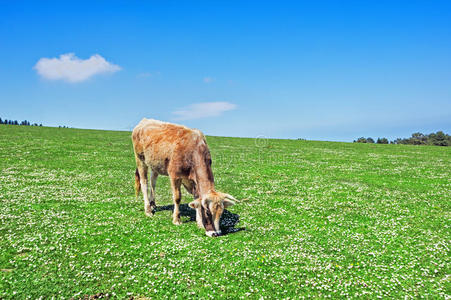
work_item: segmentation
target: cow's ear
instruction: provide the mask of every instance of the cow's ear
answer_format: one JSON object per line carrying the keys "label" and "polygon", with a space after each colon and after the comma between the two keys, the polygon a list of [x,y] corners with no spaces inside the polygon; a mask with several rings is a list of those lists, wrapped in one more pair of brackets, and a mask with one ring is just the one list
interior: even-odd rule
{"label": "cow's ear", "polygon": [[226,208],[230,206],[235,205],[235,202],[228,199],[224,199],[223,202],[224,207]]}
{"label": "cow's ear", "polygon": [[235,201],[239,201],[232,196],[233,195],[228,194],[224,194],[224,197],[230,200]]}
{"label": "cow's ear", "polygon": [[188,204],[189,206],[190,207],[194,209],[196,209],[200,207],[200,202],[199,200],[195,200],[193,201]]}

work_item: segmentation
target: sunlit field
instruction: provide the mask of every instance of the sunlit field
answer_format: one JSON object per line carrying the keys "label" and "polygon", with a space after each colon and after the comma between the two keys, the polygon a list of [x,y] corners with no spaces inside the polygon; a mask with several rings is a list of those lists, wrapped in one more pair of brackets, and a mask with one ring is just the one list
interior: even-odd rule
{"label": "sunlit field", "polygon": [[231,194],[240,201],[225,212],[222,222],[224,236],[212,239],[197,227],[192,210],[186,204],[193,199],[183,190],[182,225],[173,226],[171,215],[172,203],[168,177],[159,177],[157,185],[157,212],[153,218],[145,217],[142,199],[135,200],[133,185],[135,165],[129,132],[122,132],[0,125],[0,298],[82,298],[92,296],[123,298],[135,297],[162,298],[296,298],[304,296],[325,297],[407,297],[449,298],[451,294],[451,221],[451,147],[361,144],[330,142],[207,137],[211,151],[217,189]]}

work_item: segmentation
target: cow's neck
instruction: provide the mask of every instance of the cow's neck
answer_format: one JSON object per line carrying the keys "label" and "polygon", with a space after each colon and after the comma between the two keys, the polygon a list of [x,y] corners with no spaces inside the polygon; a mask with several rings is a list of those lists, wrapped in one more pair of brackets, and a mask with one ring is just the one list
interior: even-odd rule
{"label": "cow's neck", "polygon": [[198,166],[195,173],[195,179],[197,192],[200,198],[202,198],[209,193],[215,190],[213,174],[211,170],[211,167],[204,164],[202,165],[204,166]]}
{"label": "cow's neck", "polygon": [[213,191],[215,191],[214,183],[212,182],[205,182],[201,180],[202,181],[198,181],[198,193],[200,198],[202,198],[209,193]]}
{"label": "cow's neck", "polygon": [[202,198],[209,193],[215,190],[214,183],[214,178],[213,173],[211,167],[211,162],[210,153],[204,141],[193,154],[192,158],[194,163],[194,166],[191,171],[191,175],[196,183],[196,190],[199,197]]}

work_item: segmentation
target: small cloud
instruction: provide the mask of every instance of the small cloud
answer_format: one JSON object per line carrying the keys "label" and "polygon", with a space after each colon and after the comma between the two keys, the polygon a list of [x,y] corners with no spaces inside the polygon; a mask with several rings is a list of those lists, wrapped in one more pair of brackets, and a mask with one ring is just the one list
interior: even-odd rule
{"label": "small cloud", "polygon": [[140,78],[147,78],[152,76],[153,75],[149,72],[143,72],[145,73],[140,73],[135,77]]}
{"label": "small cloud", "polygon": [[204,83],[210,83],[214,81],[215,80],[211,77],[204,77],[203,79]]}
{"label": "small cloud", "polygon": [[137,74],[136,78],[148,78],[157,76],[161,73],[158,71],[156,72],[145,72]]}
{"label": "small cloud", "polygon": [[198,103],[192,104],[185,108],[180,110],[174,111],[173,114],[177,117],[173,118],[176,120],[188,120],[220,116],[223,112],[236,109],[237,106],[235,104],[227,102],[204,102],[202,103]]}
{"label": "small cloud", "polygon": [[34,67],[40,76],[50,80],[64,80],[72,83],[84,81],[97,74],[106,73],[113,73],[122,69],[121,67],[106,61],[103,57],[98,54],[93,55],[89,58],[84,60],[76,57],[74,53],[69,53],[60,55],[59,58],[41,58]]}

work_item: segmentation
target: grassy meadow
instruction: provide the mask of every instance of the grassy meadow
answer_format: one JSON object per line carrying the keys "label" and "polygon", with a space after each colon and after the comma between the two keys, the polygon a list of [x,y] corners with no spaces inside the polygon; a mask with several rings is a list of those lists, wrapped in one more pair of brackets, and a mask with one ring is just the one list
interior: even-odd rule
{"label": "grassy meadow", "polygon": [[234,195],[239,201],[224,214],[222,225],[226,235],[209,239],[193,220],[193,212],[185,205],[193,199],[183,190],[182,225],[176,226],[171,223],[172,203],[168,177],[159,177],[156,190],[158,210],[153,218],[145,217],[142,199],[135,200],[133,185],[135,165],[129,132],[123,132],[0,125],[0,299],[47,298],[85,298],[93,295],[118,298],[245,298],[356,297],[371,298],[402,297],[451,298],[451,147],[361,144],[331,142],[207,137],[211,152],[217,189]]}

